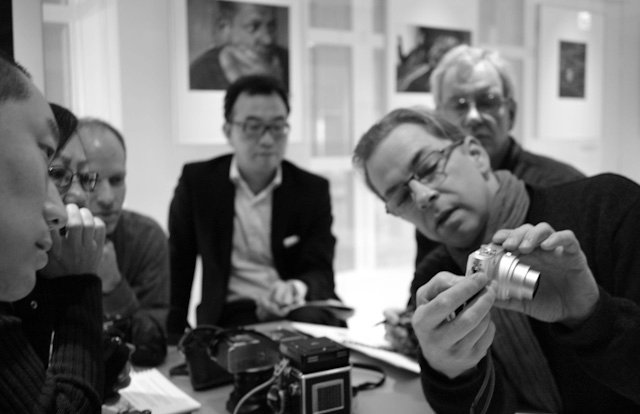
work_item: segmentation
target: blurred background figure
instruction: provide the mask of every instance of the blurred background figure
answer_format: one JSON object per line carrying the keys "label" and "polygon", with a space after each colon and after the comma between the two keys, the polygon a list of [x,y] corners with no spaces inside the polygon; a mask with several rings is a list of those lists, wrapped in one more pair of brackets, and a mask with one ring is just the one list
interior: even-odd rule
{"label": "blurred background figure", "polygon": [[104,315],[107,328],[122,335],[124,339],[135,347],[130,359],[135,365],[154,366],[163,362],[167,352],[165,327],[169,300],[169,259],[167,237],[158,223],[150,217],[123,208],[126,192],[126,147],[123,135],[106,121],[93,118],[81,118],[78,125],[77,135],[86,155],[86,169],[99,176],[92,192],[80,179],[80,186],[72,185],[66,193],[65,201],[85,204],[94,215],[101,218],[106,224],[107,238],[98,274],[102,281]]}
{"label": "blurred background figure", "polygon": [[172,341],[180,338],[188,326],[187,316],[197,257],[202,259],[202,299],[197,308],[197,323],[230,327],[283,318],[292,320],[333,325],[344,325],[342,321],[323,308],[291,309],[310,300],[336,299],[333,264],[336,240],[331,229],[333,219],[329,183],[327,179],[304,170],[284,159],[289,136],[289,100],[282,83],[270,76],[255,75],[240,78],[227,89],[224,105],[224,133],[234,152],[208,160],[185,165],[170,206],[169,219],[171,270],[171,308],[168,320],[168,329]]}

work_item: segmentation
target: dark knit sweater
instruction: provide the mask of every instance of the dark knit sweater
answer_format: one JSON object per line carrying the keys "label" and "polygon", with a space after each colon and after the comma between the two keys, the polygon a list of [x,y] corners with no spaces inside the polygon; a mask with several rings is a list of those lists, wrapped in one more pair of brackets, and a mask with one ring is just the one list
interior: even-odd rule
{"label": "dark knit sweater", "polygon": [[[530,319],[533,330],[549,363],[559,389],[565,413],[640,413],[640,186],[625,178],[610,174],[605,174],[545,189],[528,187],[531,202],[526,222],[534,224],[546,221],[557,230],[570,229],[575,233],[588,260],[589,266],[600,288],[600,298],[594,314],[576,330],[569,330],[562,325],[545,323]],[[491,400],[489,413],[512,413],[518,409],[518,394],[506,383],[499,367],[485,357],[474,374],[450,380],[430,368],[424,359],[421,361],[423,389],[430,404],[437,413],[467,413],[482,384],[488,363],[496,374],[496,388],[491,396],[487,392],[479,397],[480,401]],[[412,298],[419,287],[440,271],[445,270],[458,274],[464,273],[439,247],[421,265],[412,284]]]}
{"label": "dark knit sweater", "polygon": [[[47,309],[48,320],[40,324],[25,327],[21,317],[12,304],[4,302],[0,303],[0,413],[99,413],[101,406],[104,370],[102,351],[102,327],[101,284],[97,276],[81,275],[53,279],[39,279],[31,298],[31,306]],[[48,349],[51,344],[51,351],[47,364],[36,350]],[[52,341],[49,335],[51,323],[55,331]]]}

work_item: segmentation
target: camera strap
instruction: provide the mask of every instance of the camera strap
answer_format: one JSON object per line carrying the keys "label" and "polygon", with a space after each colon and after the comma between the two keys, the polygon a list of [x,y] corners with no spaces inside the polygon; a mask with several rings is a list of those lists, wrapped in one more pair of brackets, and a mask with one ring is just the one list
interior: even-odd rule
{"label": "camera strap", "polygon": [[381,375],[378,381],[367,381],[357,385],[352,386],[352,395],[355,397],[360,391],[367,390],[371,390],[379,387],[383,385],[386,379],[386,374],[382,368],[376,365],[363,363],[358,363],[354,362],[351,367],[375,372]]}

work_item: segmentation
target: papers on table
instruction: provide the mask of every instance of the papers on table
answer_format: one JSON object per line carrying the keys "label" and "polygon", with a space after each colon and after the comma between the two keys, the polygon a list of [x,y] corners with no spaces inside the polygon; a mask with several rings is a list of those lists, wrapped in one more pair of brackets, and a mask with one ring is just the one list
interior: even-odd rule
{"label": "papers on table", "polygon": [[299,305],[293,305],[286,308],[286,313],[296,309],[308,307],[318,307],[323,308],[333,313],[335,317],[342,320],[346,320],[354,314],[355,310],[351,307],[346,305],[340,301],[335,299],[328,299],[324,300],[309,301]]}
{"label": "papers on table", "polygon": [[[131,384],[127,387],[119,391],[121,398],[114,410],[128,409],[143,410],[149,410],[154,414],[171,414],[188,413],[200,408],[201,404],[185,393],[176,386],[160,372],[157,369],[153,368],[139,371],[131,372]],[[103,406],[103,414],[111,412],[108,407]]]}
{"label": "papers on table", "polygon": [[298,322],[292,322],[292,327],[302,333],[316,337],[324,336],[347,347],[374,358],[411,372],[419,374],[420,370],[419,365],[417,361],[402,354],[392,351],[388,343],[384,338],[384,327],[381,325],[368,328],[343,328]]}

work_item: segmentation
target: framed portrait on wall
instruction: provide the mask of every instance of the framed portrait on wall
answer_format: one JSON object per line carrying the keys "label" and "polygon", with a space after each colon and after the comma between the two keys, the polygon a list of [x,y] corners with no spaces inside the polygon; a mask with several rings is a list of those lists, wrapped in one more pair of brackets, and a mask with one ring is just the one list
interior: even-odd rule
{"label": "framed portrait on wall", "polygon": [[[227,142],[222,133],[223,120],[223,101],[226,88],[239,77],[251,74],[269,74],[281,80],[288,91],[300,89],[300,9],[295,0],[253,0],[247,1],[225,0],[178,0],[171,2],[173,21],[172,70],[174,130],[178,142],[186,144],[222,144]],[[292,127],[291,139],[295,141],[301,120],[301,112],[292,98],[290,123]]]}
{"label": "framed portrait on wall", "polygon": [[427,1],[405,0],[393,0],[393,7],[388,7],[386,15],[386,78],[387,108],[420,106],[430,108],[435,106],[430,88],[429,80],[436,64],[448,49],[460,43],[472,44],[478,32],[478,20],[480,2],[464,0],[431,0]]}
{"label": "framed portrait on wall", "polygon": [[538,57],[537,120],[537,136],[542,139],[583,140],[592,140],[602,135],[602,113],[604,45],[604,20],[602,14],[574,8],[545,5],[539,5],[538,34],[539,53]]}
{"label": "framed portrait on wall", "polygon": [[430,81],[431,74],[444,54],[453,47],[462,44],[471,44],[471,31],[414,26],[410,26],[405,32],[405,36],[397,35],[397,43],[398,59],[396,65],[396,92],[415,92],[430,93]]}

